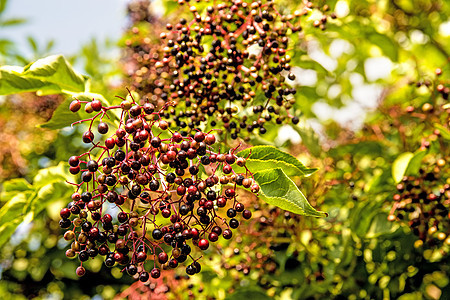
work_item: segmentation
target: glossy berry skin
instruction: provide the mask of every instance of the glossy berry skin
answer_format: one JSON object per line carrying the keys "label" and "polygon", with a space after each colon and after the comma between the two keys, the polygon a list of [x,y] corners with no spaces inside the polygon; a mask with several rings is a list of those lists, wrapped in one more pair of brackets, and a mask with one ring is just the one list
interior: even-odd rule
{"label": "glossy berry skin", "polygon": [[233,218],[229,220],[229,226],[233,229],[235,229],[239,227],[239,221],[236,219]]}
{"label": "glossy berry skin", "polygon": [[156,279],[160,277],[161,273],[159,269],[155,268],[151,270],[151,274],[150,272],[152,278]]}
{"label": "glossy berry skin", "polygon": [[106,134],[108,132],[109,128],[109,127],[106,123],[102,122],[101,121],[98,125],[97,129],[100,134]]}
{"label": "glossy berry skin", "polygon": [[126,270],[127,270],[127,273],[131,276],[132,276],[136,274],[138,270],[136,266],[134,265],[129,265]]}
{"label": "glossy berry skin", "polygon": [[194,275],[196,272],[196,268],[192,265],[188,265],[186,268],[186,274],[190,275]]}
{"label": "glossy berry skin", "polygon": [[79,111],[80,107],[81,109],[81,104],[79,100],[75,100],[71,102],[69,106],[70,111],[74,112],[74,113],[78,111]]}
{"label": "glossy berry skin", "polygon": [[244,210],[242,213],[244,219],[250,219],[252,215],[251,211],[249,210]]}
{"label": "glossy berry skin", "polygon": [[158,254],[158,262],[162,264],[166,263],[168,260],[168,255],[164,252],[162,252]]}
{"label": "glossy berry skin", "polygon": [[71,156],[68,161],[69,165],[72,167],[76,167],[78,166],[80,162],[78,157],[76,156]]}
{"label": "glossy berry skin", "polygon": [[149,276],[148,272],[144,271],[142,272],[141,272],[139,276],[139,280],[142,282],[144,282],[148,281],[149,277]]}
{"label": "glossy berry skin", "polygon": [[236,215],[236,210],[232,208],[231,208],[227,210],[227,216],[230,218],[234,218]]}
{"label": "glossy berry skin", "polygon": [[205,250],[208,249],[209,245],[209,244],[208,240],[204,239],[200,239],[198,242],[198,246],[201,250]]}
{"label": "glossy berry skin", "polygon": [[229,229],[225,229],[222,234],[225,240],[226,238],[227,240],[231,238],[232,236],[232,231]]}
{"label": "glossy berry skin", "polygon": [[99,111],[102,109],[102,105],[100,101],[98,100],[94,100],[91,102],[91,106],[93,110],[98,112]]}
{"label": "glossy berry skin", "polygon": [[82,139],[84,143],[92,143],[94,139],[94,135],[92,131],[85,131],[87,132],[83,133]]}
{"label": "glossy berry skin", "polygon": [[69,218],[71,213],[69,209],[67,208],[63,208],[62,210],[61,208],[60,214],[61,218],[66,219],[68,219]]}

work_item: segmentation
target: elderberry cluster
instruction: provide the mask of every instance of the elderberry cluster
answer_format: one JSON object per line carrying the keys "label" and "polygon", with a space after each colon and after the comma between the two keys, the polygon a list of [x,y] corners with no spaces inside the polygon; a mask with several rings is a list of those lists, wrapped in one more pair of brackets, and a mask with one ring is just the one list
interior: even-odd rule
{"label": "elderberry cluster", "polygon": [[[291,57],[288,49],[293,47],[291,36],[302,31],[300,23],[313,7],[312,2],[305,2],[295,13],[284,15],[279,12],[273,1],[257,1],[227,0],[207,6],[200,2],[187,8],[184,0],[179,2],[181,12],[187,13],[186,17],[167,24],[157,37],[145,38],[139,44],[133,36],[126,42],[129,49],[131,60],[135,66],[130,72],[133,89],[158,107],[166,107],[161,116],[168,121],[169,127],[184,128],[189,131],[204,125],[224,128],[230,138],[247,137],[253,133],[265,134],[267,123],[281,124],[291,121],[296,125],[299,121],[299,111],[294,111],[296,89],[290,86],[297,76],[291,72]],[[313,23],[315,27],[324,25],[329,17],[324,14],[323,18]],[[142,20],[142,16],[136,17],[138,5],[134,5],[133,14],[135,20]],[[132,33],[136,35],[140,34],[139,27],[133,27]],[[158,24],[150,24],[154,28]]]}
{"label": "elderberry cluster", "polygon": [[[246,159],[235,155],[233,149],[226,153],[215,152],[216,135],[199,131],[191,135],[170,130],[166,121],[159,119],[163,109],[156,111],[154,105],[148,102],[140,104],[131,98],[122,100],[121,105],[104,107],[98,99],[88,102],[74,100],[69,107],[72,112],[78,112],[83,104],[86,112],[95,114],[92,118],[77,122],[89,122],[89,129],[83,134],[82,141],[92,146],[87,153],[69,157],[70,173],[80,176],[80,182],[71,183],[76,187],[69,205],[61,210],[60,228],[67,229],[63,237],[72,243],[66,253],[67,257],[78,257],[81,263],[76,272],[80,276],[85,274],[84,262],[99,255],[105,257],[104,264],[109,267],[120,265],[130,275],[144,282],[150,278],[158,278],[161,274],[161,269],[176,268],[179,264],[190,261],[186,266],[186,274],[191,275],[200,272],[199,253],[209,248],[210,242],[216,242],[219,238],[230,239],[233,234],[232,230],[240,226],[239,218],[250,219],[252,214],[237,198],[237,187],[249,188],[255,194],[260,190],[246,166]],[[114,110],[120,110],[117,129],[111,130],[111,125],[106,122]],[[245,173],[235,173],[234,166],[245,169]],[[116,208],[116,213],[106,212],[110,208]]]}
{"label": "elderberry cluster", "polygon": [[393,204],[387,220],[392,221],[400,221],[408,224],[412,231],[419,239],[415,245],[418,249],[424,246],[433,249],[439,249],[444,256],[450,252],[449,220],[450,216],[450,170],[448,166],[450,159],[450,154],[446,145],[448,138],[448,127],[450,123],[450,107],[448,103],[448,97],[450,90],[449,83],[438,78],[442,75],[442,71],[439,67],[435,72],[436,78],[432,80],[425,79],[414,83],[417,88],[427,88],[435,97],[429,101],[420,104],[420,110],[413,105],[407,106],[405,111],[409,122],[425,123],[420,150],[424,154],[418,174],[407,176],[396,186],[398,192],[393,195]]}

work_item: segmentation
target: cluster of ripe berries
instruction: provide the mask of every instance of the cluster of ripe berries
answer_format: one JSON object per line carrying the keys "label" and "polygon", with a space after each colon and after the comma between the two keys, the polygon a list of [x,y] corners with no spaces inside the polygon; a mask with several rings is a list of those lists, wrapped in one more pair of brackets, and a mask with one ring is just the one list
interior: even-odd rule
{"label": "cluster of ripe berries", "polygon": [[397,186],[397,192],[393,197],[394,203],[388,217],[389,221],[399,220],[408,224],[414,234],[419,237],[415,245],[418,249],[425,245],[433,249],[440,249],[441,253],[446,254],[450,253],[450,171],[448,163],[450,159],[450,154],[447,146],[448,140],[446,132],[440,130],[448,131],[450,124],[450,106],[447,101],[450,90],[448,82],[439,79],[443,71],[439,68],[435,70],[436,78],[434,82],[428,80],[417,82],[416,87],[426,86],[435,97],[432,101],[422,104],[420,110],[412,105],[406,107],[407,119],[414,124],[425,124],[422,130],[424,134],[421,144],[420,150],[429,152],[422,161],[418,176],[405,176]]}
{"label": "cluster of ripe berries", "polygon": [[[419,237],[416,246],[426,243],[428,247],[434,248],[446,245],[447,251],[450,250],[449,222],[450,216],[449,204],[450,200],[450,183],[442,183],[444,172],[440,169],[445,166],[445,161],[441,159],[437,161],[433,171],[426,172],[422,169],[419,176],[407,176],[397,186],[397,192],[393,197],[394,202],[391,213],[388,218],[391,221],[398,220],[407,222],[413,233]],[[446,176],[450,175],[447,172]]]}
{"label": "cluster of ripe berries", "polygon": [[[169,127],[174,127],[189,131],[205,124],[213,128],[217,125],[226,130],[231,138],[247,137],[252,133],[265,134],[267,123],[281,124],[291,120],[295,125],[300,121],[294,108],[296,89],[291,86],[296,77],[291,71],[291,58],[288,49],[294,47],[289,36],[302,31],[300,20],[310,12],[313,3],[307,2],[292,14],[283,15],[279,12],[272,1],[257,1],[228,0],[203,8],[202,3],[181,9],[180,14],[187,13],[185,17],[173,23],[169,23],[160,32],[159,37],[150,38],[146,35],[142,41],[132,36],[127,42],[129,62],[132,88],[159,108],[170,102],[176,108],[168,107],[161,116],[169,122]],[[153,33],[158,22],[149,17],[145,18],[138,11],[139,5],[135,5],[132,11],[138,22],[144,19],[152,20],[151,28]],[[139,35],[141,30],[137,27],[132,27],[133,35]],[[325,24],[328,17],[325,14],[319,24]]]}
{"label": "cluster of ripe berries", "polygon": [[[80,176],[80,183],[72,183],[76,188],[69,205],[61,210],[60,228],[67,229],[63,237],[72,243],[65,255],[69,257],[78,257],[81,263],[76,272],[80,277],[86,273],[82,263],[98,255],[104,256],[106,266],[121,265],[127,273],[144,282],[151,278],[159,278],[163,268],[174,268],[187,260],[186,273],[192,275],[200,271],[199,257],[192,256],[200,250],[208,249],[210,242],[216,242],[219,238],[230,239],[234,230],[240,225],[239,218],[250,219],[252,214],[237,199],[236,187],[249,188],[254,194],[260,190],[246,166],[246,159],[235,155],[233,149],[226,153],[214,152],[215,135],[199,131],[191,135],[170,131],[166,121],[160,119],[161,111],[155,111],[154,105],[148,102],[140,105],[133,100],[122,99],[121,105],[104,107],[100,101],[82,102],[75,99],[70,105],[70,111],[77,112],[84,103],[84,110],[95,115],[91,118],[79,122],[90,122],[89,128],[83,135],[83,142],[92,146],[88,152],[69,158],[70,173]],[[120,110],[117,130],[111,131],[105,120],[112,115],[111,110]],[[246,171],[238,174],[234,170],[235,165]],[[116,214],[109,212],[111,208],[116,208]],[[98,128],[94,134],[94,124]],[[97,134],[106,138],[96,138]]]}

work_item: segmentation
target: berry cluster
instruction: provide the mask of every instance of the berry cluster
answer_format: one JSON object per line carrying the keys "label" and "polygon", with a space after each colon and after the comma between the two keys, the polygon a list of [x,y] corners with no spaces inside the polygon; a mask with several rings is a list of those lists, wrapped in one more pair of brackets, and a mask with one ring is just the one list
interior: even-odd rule
{"label": "berry cluster", "polygon": [[436,80],[422,80],[415,84],[417,88],[428,88],[435,98],[420,105],[420,110],[413,105],[407,106],[405,112],[409,122],[425,123],[420,150],[428,154],[424,158],[418,174],[413,176],[405,176],[397,186],[397,193],[393,195],[394,204],[388,217],[389,221],[399,220],[408,224],[412,231],[419,239],[416,243],[416,247],[422,247],[425,242],[428,248],[440,248],[445,255],[450,251],[449,223],[450,213],[450,187],[448,162],[450,159],[450,155],[446,146],[446,137],[450,123],[450,107],[447,102],[450,89],[448,83],[439,79],[443,71],[439,68],[435,70]]}
{"label": "berry cluster", "polygon": [[[193,249],[206,250],[211,242],[216,242],[219,238],[230,239],[240,223],[238,215],[250,220],[252,213],[237,200],[237,187],[249,188],[254,194],[260,190],[246,166],[246,159],[235,155],[233,149],[226,153],[215,152],[216,135],[199,131],[189,135],[170,130],[166,121],[160,119],[163,109],[156,111],[154,105],[148,102],[140,104],[131,98],[125,99],[117,106],[104,107],[98,99],[88,102],[74,100],[70,105],[71,112],[77,112],[83,104],[86,112],[96,114],[91,118],[76,123],[89,122],[89,129],[82,135],[83,142],[92,146],[86,153],[69,157],[70,173],[80,175],[81,183],[72,183],[76,188],[69,205],[61,210],[60,228],[68,229],[63,237],[68,241],[73,241],[66,254],[70,258],[78,255],[81,265],[76,272],[81,277],[85,271],[82,263],[98,255],[105,256],[105,265],[109,267],[119,264],[132,276],[144,282],[151,278],[160,278],[161,269],[176,267],[191,258],[185,273],[192,275],[200,271],[201,265],[193,255]],[[110,117],[113,110],[121,110],[117,128],[111,134],[110,125],[104,121]],[[244,168],[246,172],[239,174],[234,171],[233,166]],[[117,215],[106,211],[116,208]],[[106,138],[96,140],[97,134]],[[98,127],[94,135],[94,122]]]}
{"label": "berry cluster", "polygon": [[[305,2],[295,13],[284,15],[279,12],[272,1],[258,1],[229,0],[203,8],[202,3],[189,7],[189,15],[166,25],[157,38],[151,39],[145,36],[142,42],[137,42],[132,36],[127,42],[135,67],[130,72],[133,89],[158,107],[167,107],[161,116],[168,121],[170,127],[184,128],[188,131],[206,125],[213,128],[218,124],[235,140],[238,136],[247,137],[252,133],[264,134],[268,123],[282,124],[290,120],[295,124],[299,122],[299,111],[293,111],[296,89],[290,86],[297,77],[291,71],[291,57],[288,49],[293,46],[290,36],[303,30],[299,21],[306,16],[314,5],[310,2]],[[314,26],[324,26],[328,17],[325,13],[322,19],[314,23]],[[142,16],[135,11],[139,5],[134,5],[134,15],[136,20],[142,20]],[[132,32],[136,35],[140,34],[140,28],[133,27]],[[182,5],[186,1],[177,1]]]}
{"label": "berry cluster", "polygon": [[426,241],[430,247],[442,246],[443,241],[450,247],[449,226],[450,213],[449,209],[450,195],[450,183],[445,180],[449,175],[446,166],[446,160],[441,158],[436,163],[431,165],[426,168],[422,167],[419,176],[406,176],[397,186],[397,193],[393,196],[394,204],[388,217],[388,220],[393,221],[398,220],[407,222],[413,233],[420,238],[418,243],[422,244]]}

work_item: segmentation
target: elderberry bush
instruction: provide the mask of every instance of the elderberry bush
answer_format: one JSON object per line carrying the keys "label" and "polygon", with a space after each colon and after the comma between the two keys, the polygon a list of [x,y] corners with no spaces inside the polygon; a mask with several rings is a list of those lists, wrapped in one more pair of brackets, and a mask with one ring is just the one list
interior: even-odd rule
{"label": "elderberry bush", "polygon": [[[170,130],[166,121],[160,119],[163,109],[156,111],[153,104],[146,102],[141,105],[131,98],[122,100],[121,105],[104,107],[98,99],[90,102],[74,100],[69,107],[72,112],[77,112],[83,105],[86,112],[93,113],[94,117],[78,122],[89,122],[89,127],[82,137],[84,143],[91,145],[90,151],[69,157],[70,174],[79,175],[80,181],[72,183],[76,189],[68,206],[61,210],[60,228],[67,229],[63,237],[72,243],[66,254],[67,258],[78,256],[80,267],[75,271],[79,277],[85,274],[83,263],[98,255],[105,256],[104,264],[109,267],[117,265],[126,270],[128,274],[141,281],[160,277],[162,269],[175,268],[184,263],[188,276],[200,272],[201,266],[199,260],[201,253],[220,238],[230,239],[242,220],[250,219],[252,214],[239,202],[236,188],[240,186],[258,194],[259,189],[246,165],[246,159],[235,155],[233,149],[225,154],[215,150],[217,142],[214,133],[198,131],[189,135]],[[119,111],[118,126],[113,129],[106,121],[114,110]],[[115,216],[104,212],[108,206],[117,208],[119,212]],[[246,172],[241,175],[233,170],[234,166],[244,167]]]}

